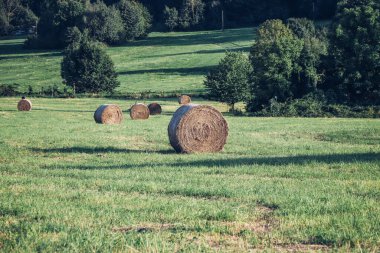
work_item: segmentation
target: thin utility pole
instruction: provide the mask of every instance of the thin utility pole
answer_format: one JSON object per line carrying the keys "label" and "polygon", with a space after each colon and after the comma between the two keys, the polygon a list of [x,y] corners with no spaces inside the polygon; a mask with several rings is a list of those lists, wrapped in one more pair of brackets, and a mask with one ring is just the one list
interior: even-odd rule
{"label": "thin utility pole", "polygon": [[224,31],[224,9],[222,9],[221,15],[222,25],[221,30]]}

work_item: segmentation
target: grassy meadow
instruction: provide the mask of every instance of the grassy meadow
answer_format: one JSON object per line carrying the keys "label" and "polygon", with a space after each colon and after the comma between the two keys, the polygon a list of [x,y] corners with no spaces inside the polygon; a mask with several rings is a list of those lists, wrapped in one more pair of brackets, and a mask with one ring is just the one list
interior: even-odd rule
{"label": "grassy meadow", "polygon": [[[380,121],[375,119],[293,118],[260,118],[231,116],[223,104],[195,98],[195,103],[212,105],[224,113],[230,129],[228,141],[223,152],[214,154],[177,155],[168,143],[167,128],[173,113],[179,106],[175,99],[156,99],[163,107],[163,114],[144,121],[131,121],[127,110],[137,101],[99,98],[53,99],[32,97],[33,108],[32,112],[17,112],[16,107],[19,98],[0,98],[0,252],[280,252],[380,252]],[[121,85],[116,92],[120,94],[145,92],[198,94],[204,92],[203,79],[208,70],[217,64],[227,50],[248,51],[254,40],[254,29],[245,29],[184,33],[153,33],[145,40],[107,49],[115,63]],[[62,87],[60,73],[61,51],[23,50],[23,38],[8,38],[0,40],[0,84],[20,84],[21,90],[26,91],[30,84],[36,93],[43,87],[55,85]],[[121,125],[112,126],[95,124],[93,114],[98,106],[107,103],[116,103],[124,109],[125,119]]]}
{"label": "grassy meadow", "polygon": [[[150,91],[154,93],[172,93],[181,92],[193,94],[198,94],[204,92],[203,80],[208,71],[218,63],[227,50],[233,50],[248,51],[254,40],[255,33],[253,28],[230,29],[224,32],[218,31],[163,33],[151,33],[147,39],[133,42],[120,46],[107,48],[108,53],[114,62],[121,86],[115,91],[120,94],[146,92]],[[29,84],[33,87],[34,92],[39,92],[41,88],[55,85],[63,87],[60,71],[60,65],[63,56],[61,51],[31,50],[23,49],[24,39],[16,38],[0,39],[0,84],[20,84],[20,90],[27,91]]]}
{"label": "grassy meadow", "polygon": [[[266,118],[234,117],[226,113],[226,107],[217,103],[205,101],[194,101],[214,105],[226,115],[230,130],[228,142],[223,152],[216,154],[202,154],[182,155],[174,153],[168,142],[167,127],[173,112],[179,107],[175,100],[157,100],[163,105],[164,113],[144,121],[130,121],[127,109],[136,101],[95,99],[33,99],[34,107],[31,112],[16,112],[17,98],[0,98],[0,252],[242,252],[246,251],[289,252],[329,251],[348,252],[380,252],[380,121],[372,119],[340,119]],[[126,118],[120,126],[95,125],[92,112],[102,103],[117,103],[124,109]]]}

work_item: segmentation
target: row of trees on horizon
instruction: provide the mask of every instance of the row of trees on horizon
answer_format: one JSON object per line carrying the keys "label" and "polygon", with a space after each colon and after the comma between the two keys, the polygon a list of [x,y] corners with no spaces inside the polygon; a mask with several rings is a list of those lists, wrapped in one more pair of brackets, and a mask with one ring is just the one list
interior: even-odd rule
{"label": "row of trees on horizon", "polygon": [[[311,19],[329,19],[333,17],[336,8],[337,0],[270,0],[266,1],[256,0],[132,0],[0,0],[0,35],[6,35],[18,30],[26,30],[34,26],[41,40],[37,43],[31,43],[35,47],[39,44],[46,44],[38,46],[43,48],[63,47],[65,43],[46,42],[49,33],[53,33],[52,37],[61,39],[69,28],[76,26],[82,29],[103,30],[97,33],[110,33],[106,39],[100,38],[104,42],[112,45],[132,39],[139,38],[140,34],[132,35],[130,29],[144,29],[143,35],[147,33],[152,23],[155,30],[191,30],[225,28],[256,25],[268,19],[286,19],[290,17],[305,17]],[[122,30],[123,22],[125,27],[127,23],[131,27]],[[106,29],[99,26],[100,22],[106,25]]]}

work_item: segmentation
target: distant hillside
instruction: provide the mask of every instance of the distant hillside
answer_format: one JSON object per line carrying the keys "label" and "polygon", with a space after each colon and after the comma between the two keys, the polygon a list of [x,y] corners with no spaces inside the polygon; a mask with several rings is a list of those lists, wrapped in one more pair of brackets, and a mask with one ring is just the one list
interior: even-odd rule
{"label": "distant hillside", "polygon": [[[182,92],[197,94],[204,92],[203,81],[204,77],[211,68],[216,65],[223,56],[226,50],[237,50],[248,51],[254,40],[254,29],[250,28],[226,30],[224,33],[219,31],[197,32],[165,33],[153,33],[145,40],[137,41],[121,47],[111,47],[107,49],[115,63],[121,85],[117,90],[117,94],[122,95],[129,93],[138,93],[150,91],[156,93],[171,93]],[[62,59],[62,51],[32,50],[24,50],[22,46],[24,38],[11,38],[0,41],[0,84],[20,84],[20,91],[27,91],[30,84],[34,92],[39,92],[42,88],[47,89],[52,86],[58,86],[61,91],[63,86],[60,74],[60,63]]]}

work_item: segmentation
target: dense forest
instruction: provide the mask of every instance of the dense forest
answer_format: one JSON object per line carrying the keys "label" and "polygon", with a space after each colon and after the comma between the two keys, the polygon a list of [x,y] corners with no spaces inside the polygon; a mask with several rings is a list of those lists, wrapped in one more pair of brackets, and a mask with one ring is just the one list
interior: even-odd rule
{"label": "dense forest", "polygon": [[[156,0],[131,1],[138,2],[148,9],[153,19],[153,28],[157,30],[167,29],[168,9],[170,12],[171,21],[177,22],[174,27],[182,30],[207,29],[220,28],[223,23],[226,28],[256,25],[268,19],[286,19],[290,17],[305,17],[311,19],[328,19],[332,18],[336,10],[337,0],[270,0],[266,1],[256,0],[164,0],[162,1]],[[38,19],[42,22],[44,22],[43,18],[51,11],[54,5],[65,5],[68,12],[70,8],[73,15],[73,4],[80,9],[81,3],[89,6],[89,2],[99,4],[100,0],[69,0],[65,1],[49,0],[0,0],[0,34],[4,35],[10,33],[16,29],[34,26]],[[114,6],[119,4],[120,0],[104,0],[103,2],[108,6]],[[169,25],[169,29],[174,28]]]}
{"label": "dense forest", "polygon": [[269,0],[265,1],[259,0],[194,0],[187,1],[175,0],[153,1],[153,0],[142,0],[141,2],[148,7],[155,18],[156,22],[160,23],[164,22],[165,18],[163,12],[166,6],[170,8],[176,8],[179,14],[185,12],[187,2],[191,2],[191,4],[200,6],[204,14],[204,21],[200,25],[201,27],[214,28],[219,28],[221,23],[222,16],[221,14],[223,9],[226,28],[227,27],[251,26],[262,22],[268,19],[272,19],[277,18],[282,19],[286,19],[290,17],[305,17],[311,19],[327,19],[332,18],[335,13],[337,4],[337,0]]}

